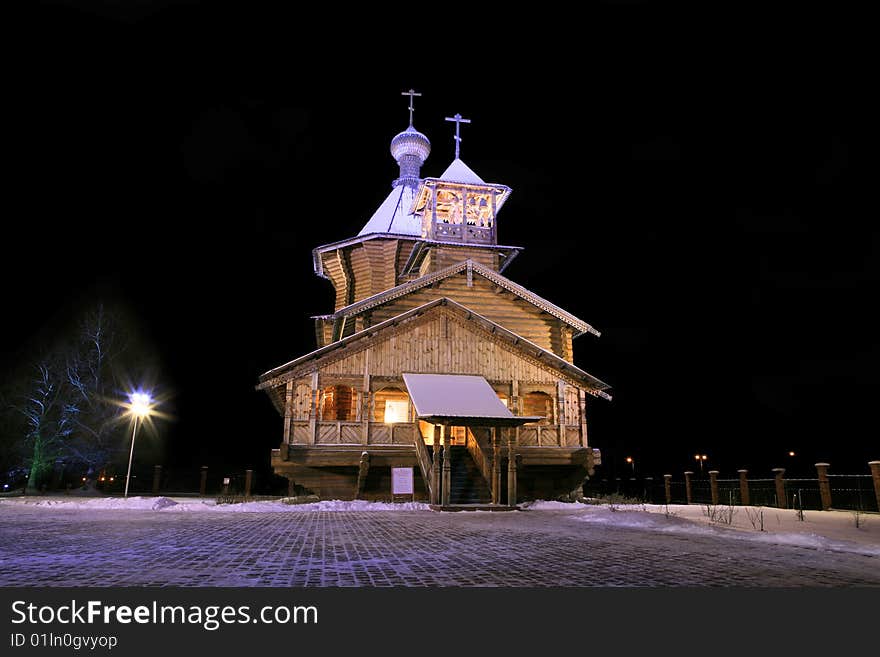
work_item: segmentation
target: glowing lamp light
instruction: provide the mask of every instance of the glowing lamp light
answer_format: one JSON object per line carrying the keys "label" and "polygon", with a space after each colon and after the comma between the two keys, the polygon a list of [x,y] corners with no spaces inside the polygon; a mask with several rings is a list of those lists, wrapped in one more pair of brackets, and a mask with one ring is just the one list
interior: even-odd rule
{"label": "glowing lamp light", "polygon": [[130,395],[130,403],[129,407],[131,414],[137,417],[143,418],[149,415],[151,410],[152,399],[148,393],[137,392]]}
{"label": "glowing lamp light", "polygon": [[794,457],[795,456],[795,452],[793,451],[789,451],[788,454],[790,457]]}

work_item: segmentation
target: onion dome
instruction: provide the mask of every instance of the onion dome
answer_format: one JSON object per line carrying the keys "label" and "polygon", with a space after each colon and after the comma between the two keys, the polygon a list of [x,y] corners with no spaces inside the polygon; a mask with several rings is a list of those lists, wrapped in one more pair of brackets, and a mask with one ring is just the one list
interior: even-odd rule
{"label": "onion dome", "polygon": [[420,168],[427,158],[431,149],[430,140],[411,125],[407,129],[395,136],[391,141],[390,150],[392,155],[400,166],[400,177],[393,184],[394,188],[402,184],[415,188],[418,184],[420,177]]}

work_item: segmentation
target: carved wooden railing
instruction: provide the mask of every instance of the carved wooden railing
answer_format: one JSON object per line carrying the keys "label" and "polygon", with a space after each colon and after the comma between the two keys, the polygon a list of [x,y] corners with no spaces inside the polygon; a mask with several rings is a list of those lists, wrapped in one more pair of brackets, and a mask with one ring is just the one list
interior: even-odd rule
{"label": "carved wooden railing", "polygon": [[520,427],[518,445],[526,447],[532,446],[549,447],[581,447],[580,427],[576,425],[565,425],[564,439],[560,437],[559,425],[553,424],[551,425],[524,425]]}
{"label": "carved wooden railing", "polygon": [[[467,449],[486,482],[491,488],[492,484],[491,468],[480,444],[473,432],[471,428],[467,428],[466,441]],[[484,428],[478,431],[485,431]]]}
{"label": "carved wooden railing", "polygon": [[345,421],[317,421],[314,426],[314,438],[312,434],[312,427],[307,420],[294,420],[291,424],[291,445],[361,445],[365,444],[394,445],[412,445],[417,428],[415,423],[403,423],[389,424],[377,422],[369,422],[367,441],[364,441],[364,426],[363,422]]}
{"label": "carved wooden railing", "polygon": [[414,432],[415,434],[414,443],[418,459],[420,469],[428,494],[428,499],[434,499],[432,495],[432,480],[431,475],[433,462],[430,455],[428,454],[424,438],[418,427],[416,427]]}

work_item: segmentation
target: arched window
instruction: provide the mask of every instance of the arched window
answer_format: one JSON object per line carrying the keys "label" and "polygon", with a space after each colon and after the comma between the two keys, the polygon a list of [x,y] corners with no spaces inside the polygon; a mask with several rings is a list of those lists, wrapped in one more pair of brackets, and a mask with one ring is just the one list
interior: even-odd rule
{"label": "arched window", "polygon": [[329,421],[350,421],[356,419],[356,404],[357,396],[356,392],[352,387],[343,385],[326,386],[321,392],[320,403],[320,416],[322,420]]}
{"label": "arched window", "polygon": [[393,423],[404,422],[409,422],[409,395],[398,388],[393,387],[383,389],[374,393],[374,409],[373,420],[376,422]]}
{"label": "arched window", "polygon": [[537,424],[551,424],[555,423],[553,403],[553,399],[548,393],[537,391],[525,393],[522,397],[523,416],[541,416],[541,419],[537,421]]}

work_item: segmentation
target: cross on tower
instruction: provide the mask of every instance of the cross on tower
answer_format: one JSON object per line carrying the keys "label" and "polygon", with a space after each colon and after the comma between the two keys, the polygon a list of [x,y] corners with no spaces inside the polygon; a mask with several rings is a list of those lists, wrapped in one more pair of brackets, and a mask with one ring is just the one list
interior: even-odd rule
{"label": "cross on tower", "polygon": [[453,118],[445,117],[446,121],[456,122],[456,132],[454,137],[455,141],[455,159],[459,159],[460,147],[461,140],[460,133],[460,123],[471,123],[471,120],[462,118],[458,112]]}
{"label": "cross on tower", "polygon": [[402,95],[410,96],[409,107],[409,126],[412,127],[413,125],[413,114],[414,110],[413,101],[414,97],[421,97],[423,94],[415,92],[412,88],[407,92],[402,92],[401,96]]}

